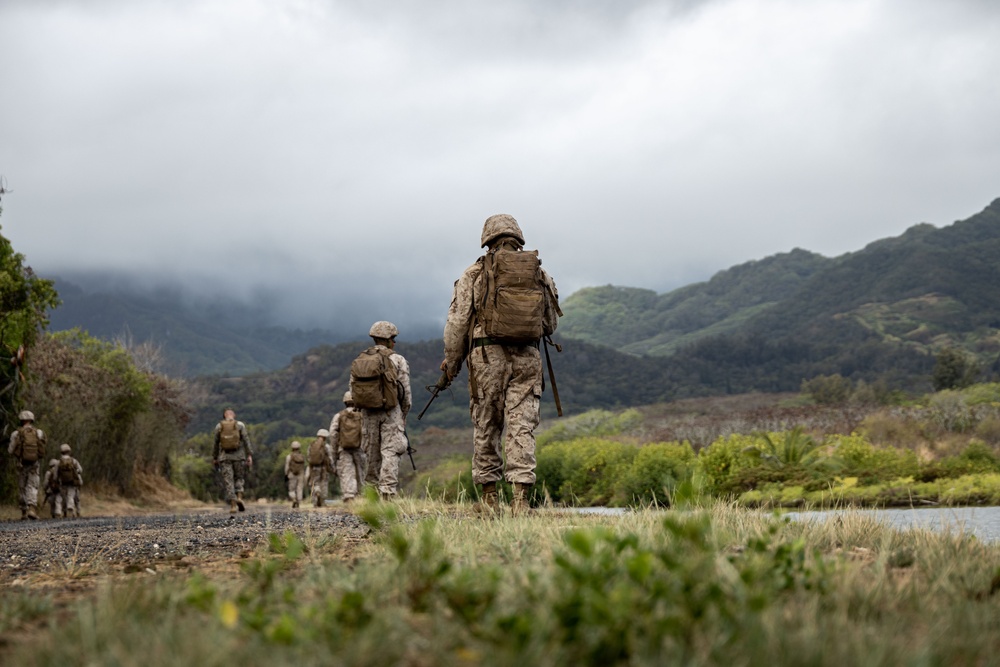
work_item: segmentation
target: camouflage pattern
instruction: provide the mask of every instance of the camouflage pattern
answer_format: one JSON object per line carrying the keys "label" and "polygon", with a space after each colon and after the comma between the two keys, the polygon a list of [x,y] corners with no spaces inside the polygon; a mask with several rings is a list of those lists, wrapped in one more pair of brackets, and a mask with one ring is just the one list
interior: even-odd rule
{"label": "camouflage pattern", "polygon": [[[67,454],[63,454],[60,458],[60,462],[63,460],[68,459],[72,461],[75,469],[75,483],[71,484],[61,483],[60,489],[56,498],[55,511],[54,516],[59,517],[65,516],[69,517],[71,511],[75,516],[79,516],[79,490],[83,483],[82,472],[82,466],[79,461]],[[55,473],[58,474],[58,466]]]}
{"label": "camouflage pattern", "polygon": [[[405,421],[412,404],[409,364],[399,353],[394,353],[389,357],[397,371],[397,392],[399,404],[390,410],[376,410],[362,409],[362,449],[367,459],[365,480],[378,487],[380,493],[386,496],[394,496],[398,491],[399,458],[407,452],[407,443],[405,435]],[[376,345],[379,349],[385,346]]]}
{"label": "camouflage pattern", "polygon": [[[495,482],[503,478],[512,483],[533,484],[535,480],[535,429],[539,422],[539,410],[543,373],[541,357],[537,344],[517,345],[500,345],[484,341],[484,332],[476,317],[475,304],[484,302],[483,258],[481,258],[466,270],[455,284],[444,333],[445,355],[443,366],[451,378],[457,376],[464,361],[468,363],[470,378],[470,412],[474,428],[473,479],[476,484]],[[545,331],[554,331],[558,320],[558,294],[552,278],[542,269],[543,278],[549,290],[543,322]],[[469,347],[470,337],[489,344]],[[501,448],[501,436],[506,427],[506,439]]]}
{"label": "camouflage pattern", "polygon": [[306,472],[304,471],[301,473],[287,473],[288,498],[296,505],[302,500]]}
{"label": "camouflage pattern", "polygon": [[247,461],[252,460],[252,445],[245,424],[238,420],[237,425],[240,436],[240,447],[230,452],[222,450],[220,444],[221,422],[214,429],[213,461],[218,463],[219,468],[223,483],[225,498],[227,502],[235,501],[238,493],[242,495],[244,491]]}
{"label": "camouflage pattern", "polygon": [[56,510],[57,498],[59,498],[58,467],[58,459],[53,459],[49,461],[49,465],[42,482],[42,490],[45,495],[46,502],[49,506],[51,517],[56,517]]}
{"label": "camouflage pattern", "polygon": [[324,444],[325,458],[326,459],[322,465],[314,466],[307,466],[306,475],[311,496],[314,506],[323,506],[329,492],[330,473],[334,468],[335,455],[332,446],[328,443]]}
{"label": "camouflage pattern", "polygon": [[[26,465],[20,461],[15,461],[19,493],[18,498],[19,507],[23,510],[37,506],[40,480],[40,463],[44,458],[44,448],[46,437],[42,430],[37,429],[39,443],[41,447],[39,461]],[[7,453],[13,456],[21,434],[15,429],[10,438]]]}
{"label": "camouflage pattern", "polygon": [[243,494],[245,485],[245,473],[246,465],[243,460],[225,460],[219,462],[219,468],[222,479],[225,498],[227,502],[235,501],[237,494]]}
{"label": "camouflage pattern", "polygon": [[[330,431],[336,469],[340,482],[341,493],[344,501],[350,501],[358,495],[365,481],[368,459],[364,444],[359,448],[346,450],[340,448],[339,440],[341,415],[348,411],[357,412],[358,408],[348,407],[334,415],[330,425]],[[377,476],[374,482],[377,483]]]}

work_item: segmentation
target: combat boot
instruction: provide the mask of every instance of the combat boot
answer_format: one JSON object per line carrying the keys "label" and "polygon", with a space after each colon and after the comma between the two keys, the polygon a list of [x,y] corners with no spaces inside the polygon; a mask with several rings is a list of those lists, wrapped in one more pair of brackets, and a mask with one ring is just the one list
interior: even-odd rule
{"label": "combat boot", "polygon": [[33,520],[37,520],[38,518],[34,505],[28,505],[26,514],[28,519]]}
{"label": "combat boot", "polygon": [[237,511],[237,502],[235,499],[231,499],[233,500],[230,500],[230,514],[234,516]]}
{"label": "combat boot", "polygon": [[237,492],[236,497],[236,501],[235,501],[239,511],[241,512],[245,511],[245,505],[243,499],[243,492]]}
{"label": "combat boot", "polygon": [[521,516],[527,514],[531,511],[530,504],[530,495],[533,484],[514,483],[513,497],[511,503],[511,512],[513,516]]}
{"label": "combat boot", "polygon": [[501,507],[498,493],[496,487],[496,482],[487,482],[482,485],[481,499],[474,506],[474,511],[478,514],[488,517],[499,516],[501,512]]}
{"label": "combat boot", "polygon": [[22,506],[21,511],[21,520],[27,520],[27,508]]}

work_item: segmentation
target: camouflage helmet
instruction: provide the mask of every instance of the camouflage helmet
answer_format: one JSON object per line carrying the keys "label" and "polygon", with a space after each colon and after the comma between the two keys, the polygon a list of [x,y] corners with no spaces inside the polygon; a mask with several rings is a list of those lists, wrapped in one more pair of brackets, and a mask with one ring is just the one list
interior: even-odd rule
{"label": "camouflage helmet", "polygon": [[50,459],[49,462],[49,467],[54,467],[58,465],[59,463],[58,459]]}
{"label": "camouflage helmet", "polygon": [[351,392],[350,391],[346,391],[343,397],[343,402],[346,404],[352,404],[353,402],[353,397]]}
{"label": "camouflage helmet", "polygon": [[319,437],[323,437],[324,438],[329,437],[330,433],[327,429],[322,429],[322,428],[317,431],[316,435]]}
{"label": "camouflage helmet", "polygon": [[60,452],[64,454],[68,454],[71,452],[71,448],[69,444],[65,443],[60,446]]}
{"label": "camouflage helmet", "polygon": [[369,336],[375,338],[390,339],[398,335],[398,329],[393,323],[386,321],[378,321],[373,324],[369,332]]}
{"label": "camouflage helmet", "polygon": [[18,417],[20,421],[34,421],[35,419],[33,412],[26,410],[20,412]]}
{"label": "camouflage helmet", "polygon": [[502,236],[510,236],[514,238],[523,246],[525,242],[522,232],[516,220],[511,216],[507,214],[498,214],[490,217],[485,221],[482,233],[481,242],[481,247],[485,247],[498,238]]}
{"label": "camouflage helmet", "polygon": [[297,441],[293,441],[291,444],[291,448],[294,450],[302,448],[301,447],[301,443]]}

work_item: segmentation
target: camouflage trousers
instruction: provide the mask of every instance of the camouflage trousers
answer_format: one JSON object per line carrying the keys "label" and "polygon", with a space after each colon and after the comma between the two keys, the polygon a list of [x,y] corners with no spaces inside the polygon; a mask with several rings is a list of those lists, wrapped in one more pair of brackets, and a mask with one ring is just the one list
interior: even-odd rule
{"label": "camouflage trousers", "polygon": [[79,517],[79,488],[75,486],[63,485],[55,498],[55,504],[54,517],[69,516],[69,512],[72,511]]}
{"label": "camouflage trousers", "polygon": [[301,501],[303,496],[304,483],[305,479],[305,473],[304,471],[300,473],[289,473],[287,479],[288,497],[292,502],[297,503]]}
{"label": "camouflage trousers", "polygon": [[318,507],[324,505],[328,493],[330,472],[323,465],[315,467],[310,466],[309,481],[310,491],[313,505]]}
{"label": "camouflage trousers", "polygon": [[20,464],[17,469],[19,496],[19,508],[25,510],[29,507],[35,507],[38,502],[38,492],[40,480],[39,471],[39,462],[26,465]]}
{"label": "camouflage trousers", "polygon": [[[539,423],[539,410],[542,385],[542,368],[540,351],[533,345],[517,346],[489,345],[473,349],[469,356],[470,373],[478,392],[470,398],[470,411],[474,428],[474,449],[472,465],[473,481],[477,484],[499,481],[503,478],[512,483],[534,484],[535,480],[535,429]],[[501,437],[506,427],[506,436],[501,449]]]}
{"label": "camouflage trousers", "polygon": [[362,410],[362,447],[367,458],[365,481],[377,486],[380,493],[388,495],[396,495],[398,488],[399,459],[407,450],[407,443],[405,435],[405,422],[401,410],[398,406],[388,411]]}
{"label": "camouflage trousers", "polygon": [[225,497],[226,502],[235,501],[237,493],[242,494],[244,490],[246,464],[244,460],[221,460],[219,463]]}
{"label": "camouflage trousers", "polygon": [[347,450],[340,450],[337,459],[337,467],[343,499],[347,501],[356,497],[364,484],[367,465],[367,458],[363,448]]}

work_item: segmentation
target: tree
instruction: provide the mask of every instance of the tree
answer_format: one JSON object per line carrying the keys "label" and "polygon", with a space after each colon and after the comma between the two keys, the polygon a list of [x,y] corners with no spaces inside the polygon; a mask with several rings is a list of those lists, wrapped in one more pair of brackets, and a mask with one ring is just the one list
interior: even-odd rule
{"label": "tree", "polygon": [[965,388],[975,383],[980,371],[979,364],[973,359],[958,349],[948,347],[943,349],[936,355],[936,361],[932,376],[932,383],[935,391]]}
{"label": "tree", "polygon": [[19,384],[23,376],[24,363],[39,334],[48,324],[48,311],[60,303],[52,281],[41,279],[24,262],[25,258],[22,254],[15,252],[9,240],[0,233],[0,407],[5,437],[16,416]]}

